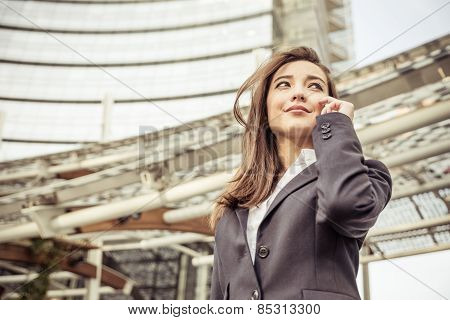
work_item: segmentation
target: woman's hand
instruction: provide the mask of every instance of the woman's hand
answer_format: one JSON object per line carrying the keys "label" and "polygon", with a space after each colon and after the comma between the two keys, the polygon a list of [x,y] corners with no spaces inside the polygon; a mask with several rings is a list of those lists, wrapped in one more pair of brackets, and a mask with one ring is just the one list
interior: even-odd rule
{"label": "woman's hand", "polygon": [[319,104],[324,105],[325,105],[321,111],[321,115],[332,112],[340,112],[346,115],[353,121],[354,115],[354,106],[352,103],[340,100],[337,99],[329,96],[327,96],[319,100]]}

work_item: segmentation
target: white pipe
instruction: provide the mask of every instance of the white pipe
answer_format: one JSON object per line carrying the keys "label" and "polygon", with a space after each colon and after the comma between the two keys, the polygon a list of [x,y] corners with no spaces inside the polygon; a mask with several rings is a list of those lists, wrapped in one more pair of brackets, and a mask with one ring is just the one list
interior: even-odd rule
{"label": "white pipe", "polygon": [[27,274],[30,273],[29,269],[17,266],[11,263],[6,262],[4,261],[0,261],[0,268],[2,268],[15,272],[23,274]]}
{"label": "white pipe", "polygon": [[[160,207],[167,203],[181,201],[194,196],[221,189],[233,176],[233,172],[224,172],[201,178],[176,186],[166,192],[139,196],[134,198],[79,210],[67,214],[61,215],[51,220],[50,227],[54,230],[58,231],[70,228],[74,228],[109,220],[129,215],[134,212],[138,212],[155,209]],[[450,142],[446,140],[416,149],[410,150],[399,155],[391,156],[381,160],[390,168],[423,159],[450,151]],[[0,242],[30,237],[39,235],[39,230],[35,221],[6,229],[0,230]]]}
{"label": "white pipe", "polygon": [[[57,230],[67,228],[72,228],[100,222],[107,220],[119,218],[133,213],[150,210],[162,207],[166,203],[181,201],[202,194],[220,189],[232,178],[232,172],[225,172],[198,179],[174,187],[164,192],[140,196],[126,200],[89,208],[79,210],[56,217],[51,222],[51,227]],[[0,235],[0,242],[2,238]]]}
{"label": "white pipe", "polygon": [[[138,150],[134,150],[129,152],[122,152],[118,154],[109,155],[80,161],[74,163],[70,163],[53,166],[46,169],[49,174],[54,174],[73,171],[88,168],[96,167],[115,162],[120,162],[138,157]],[[30,170],[3,174],[1,178],[0,177],[0,182],[10,181],[34,177],[40,175],[42,171],[38,169],[32,169]]]}
{"label": "white pipe", "polygon": [[439,180],[429,182],[421,185],[408,188],[403,187],[399,190],[394,187],[391,199],[392,200],[421,193],[426,192],[433,190],[440,189],[447,187],[450,185],[450,177],[445,177]]}
{"label": "white pipe", "polygon": [[179,244],[171,244],[173,245],[169,245],[169,248],[176,250],[185,254],[184,256],[186,256],[197,257],[202,255],[201,253],[187,247]]}
{"label": "white pipe", "polygon": [[168,231],[162,230],[111,230],[107,233],[103,232],[96,232],[84,233],[68,235],[66,236],[68,240],[85,240],[96,239],[101,240],[104,242],[116,241],[135,240],[140,240],[145,239],[152,238],[156,236],[160,236]]}
{"label": "white pipe", "polygon": [[381,161],[388,167],[391,168],[414,162],[420,160],[439,155],[443,154],[450,151],[450,139],[446,139],[448,140],[434,142],[434,143],[429,145],[403,152],[385,158]]}
{"label": "white pipe", "polygon": [[372,125],[362,129],[357,132],[359,138],[362,144],[369,144],[388,138],[392,137],[424,127],[441,121],[450,118],[450,100],[445,100],[447,101],[440,102],[428,107],[418,109],[403,115],[394,118],[381,123]]}
{"label": "white pipe", "polygon": [[378,236],[386,235],[411,231],[421,229],[429,228],[438,226],[443,225],[450,224],[450,215],[448,214],[441,217],[433,218],[428,218],[417,222],[398,225],[392,227],[382,228],[376,228],[369,231],[367,238]]}
{"label": "white pipe", "polygon": [[[380,255],[382,254],[377,254],[368,256],[360,255],[359,260],[361,264],[388,259],[398,258],[403,257],[415,255],[423,254],[445,250],[450,250],[450,243],[440,244],[431,247],[425,248],[421,248],[408,250],[396,253],[388,254]],[[208,265],[212,265],[214,261],[214,255],[207,255],[209,256],[196,257],[192,259],[193,266]]]}
{"label": "white pipe", "polygon": [[182,244],[203,241],[209,241],[211,237],[200,234],[192,233],[181,233],[155,238],[146,240],[142,240],[138,242],[114,245],[106,245],[102,247],[103,251],[116,251],[121,250],[144,249],[150,249],[167,246],[175,244]]}
{"label": "white pipe", "polygon": [[[138,161],[116,166],[87,175],[72,179],[52,183],[48,185],[37,187],[20,192],[15,193],[3,198],[12,197],[19,197],[23,198],[35,196],[41,194],[53,192],[58,188],[70,187],[84,185],[92,182],[96,182],[103,177],[116,175],[118,173],[136,169],[138,166]],[[1,182],[4,176],[0,177],[0,182]]]}
{"label": "white pipe", "polygon": [[89,278],[85,280],[87,288],[87,292],[85,296],[85,300],[98,300],[100,297],[100,292],[102,272],[102,259],[103,253],[101,248],[102,244],[103,244],[101,240],[96,239],[91,243],[99,248],[93,249],[88,250],[86,262],[96,267],[96,274],[95,278]]}
{"label": "white pipe", "polygon": [[196,276],[195,297],[196,300],[207,300],[208,298],[208,284],[207,286],[208,274],[209,274],[207,265],[199,265],[198,267],[197,265]]}
{"label": "white pipe", "polygon": [[[202,194],[220,189],[232,178],[234,172],[223,172],[206,177],[197,179],[174,187],[165,192],[148,194],[125,200],[88,208],[79,210],[56,217],[50,221],[50,227],[54,230],[58,231],[63,229],[74,228],[122,217],[137,212],[155,209],[160,207],[167,203],[180,201]],[[35,222],[28,223],[6,229],[0,231],[0,242],[8,241],[30,237],[39,236],[39,230]]]}
{"label": "white pipe", "polygon": [[[412,112],[395,118],[382,123],[373,125],[369,127],[358,130],[358,136],[362,144],[369,144],[390,137],[423,127],[450,117],[449,101],[444,101],[425,108],[421,108]],[[70,171],[101,166],[107,164],[124,161],[131,159],[137,159],[139,155],[138,149],[133,151],[122,152],[118,154],[107,155],[65,164],[58,165],[47,168],[48,173],[53,174]],[[8,174],[4,174],[0,177],[0,181],[6,181],[15,180],[33,177],[38,175],[42,172],[36,169],[32,169],[24,172],[15,172]]]}
{"label": "white pipe", "polygon": [[22,171],[4,174],[2,176],[0,179],[0,182],[10,181],[17,180],[34,177],[39,175],[41,172],[41,170],[36,169],[32,169],[27,171]]}
{"label": "white pipe", "polygon": [[[73,171],[76,170],[92,168],[119,162],[138,160],[140,156],[144,156],[139,153],[139,149],[135,149],[130,151],[125,151],[108,155],[99,156],[84,160],[78,160],[74,162],[57,165],[46,168],[46,172],[49,174],[54,174]],[[0,182],[2,182],[20,179],[29,178],[40,175],[42,171],[38,169],[31,169],[26,171],[15,172],[4,174],[0,177]],[[156,154],[154,151],[149,157],[148,161],[152,161],[152,159],[164,159],[164,154],[168,151],[162,150],[156,150]],[[185,148],[197,143],[194,141],[182,141],[177,147]]]}
{"label": "white pipe", "polygon": [[213,203],[209,202],[187,207],[178,209],[170,210],[163,214],[163,219],[165,223],[174,223],[192,219],[209,215],[212,211],[213,207]]}
{"label": "white pipe", "polygon": [[198,266],[205,265],[212,265],[214,260],[214,255],[210,255],[206,256],[196,257],[192,259],[192,265],[196,267]]}
{"label": "white pipe", "polygon": [[[56,298],[70,296],[84,296],[87,292],[87,288],[74,288],[74,289],[52,290],[47,291],[46,296],[46,297],[51,298]],[[107,286],[105,286],[100,288],[99,292],[101,293],[99,294],[106,294],[111,293],[122,292],[122,290],[115,290],[114,288]],[[9,293],[11,294],[7,294],[6,293],[5,298],[13,299],[18,298],[20,297],[18,293],[14,292]]]}
{"label": "white pipe", "polygon": [[38,236],[39,234],[39,230],[38,226],[35,222],[31,222],[29,223],[22,224],[15,226],[11,227],[2,229],[0,229],[0,241],[1,243],[4,238],[3,242],[4,242],[16,239],[20,239],[26,237]]}
{"label": "white pipe", "polygon": [[[31,281],[37,278],[40,275],[37,273],[28,273],[30,274],[14,275],[10,275],[0,276],[0,284],[6,284],[15,283],[26,282]],[[50,274],[49,278],[53,280],[70,279],[75,279],[79,278],[79,276],[70,272],[64,271],[60,271],[62,272],[57,272]]]}
{"label": "white pipe", "polygon": [[385,254],[381,254],[377,253],[369,256],[360,256],[360,264],[362,264],[377,261],[386,260],[416,255],[429,253],[436,252],[444,250],[450,250],[450,243],[445,243],[443,244],[438,244],[430,247],[407,250],[402,251],[397,253]]}

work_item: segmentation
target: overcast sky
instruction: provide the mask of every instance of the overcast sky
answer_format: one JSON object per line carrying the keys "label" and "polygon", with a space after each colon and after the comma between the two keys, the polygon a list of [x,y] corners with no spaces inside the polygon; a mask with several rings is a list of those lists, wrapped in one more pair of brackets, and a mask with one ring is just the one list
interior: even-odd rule
{"label": "overcast sky", "polygon": [[[394,40],[362,62],[359,66],[366,65],[381,60],[429,41],[444,35],[450,33],[450,25],[449,21],[450,13],[450,1],[440,0],[352,0],[352,10],[354,34],[354,40],[356,60],[359,61],[393,39]],[[420,23],[418,22],[439,8],[442,8]],[[412,28],[397,38],[395,37],[410,28]],[[415,27],[411,27],[417,23]]]}
{"label": "overcast sky", "polygon": [[[389,57],[444,35],[450,33],[450,6],[449,1],[439,0],[352,0],[352,8],[356,62],[361,60],[408,29],[411,29],[375,53],[358,65],[360,67]],[[372,299],[437,299],[450,298],[450,250],[446,251],[397,259],[390,261],[370,263],[370,280]],[[441,7],[441,9],[412,28],[418,22]],[[361,280],[361,269],[358,280]]]}

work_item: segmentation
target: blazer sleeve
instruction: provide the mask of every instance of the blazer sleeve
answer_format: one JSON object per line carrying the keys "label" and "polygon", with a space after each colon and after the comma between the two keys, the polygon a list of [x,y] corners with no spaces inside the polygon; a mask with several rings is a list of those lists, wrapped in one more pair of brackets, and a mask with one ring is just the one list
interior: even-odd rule
{"label": "blazer sleeve", "polygon": [[221,282],[220,284],[221,270],[221,264],[219,260],[219,257],[216,246],[214,246],[214,260],[212,273],[211,280],[211,285],[210,300],[223,300],[224,298],[222,287]]}
{"label": "blazer sleeve", "polygon": [[388,169],[383,163],[377,160],[364,160],[361,144],[354,129],[352,120],[345,114],[338,112],[334,112],[316,116],[317,125],[314,127],[312,136],[317,159],[316,164],[318,172],[318,180],[317,184],[318,190],[318,221],[329,223],[335,231],[347,237],[354,238],[360,238],[365,236],[370,228],[375,224],[379,214],[387,204],[391,197],[392,187],[392,180]]}

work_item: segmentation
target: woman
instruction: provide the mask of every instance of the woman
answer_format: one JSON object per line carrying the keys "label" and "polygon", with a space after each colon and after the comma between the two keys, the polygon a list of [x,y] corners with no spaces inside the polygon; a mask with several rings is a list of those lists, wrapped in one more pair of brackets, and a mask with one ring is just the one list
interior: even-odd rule
{"label": "woman", "polygon": [[[328,68],[321,64],[316,52],[309,48],[301,47],[274,55],[251,76],[239,89],[234,106],[235,117],[245,128],[243,139],[242,163],[236,175],[219,199],[210,219],[211,226],[215,231],[215,246],[211,293],[211,299],[360,299],[356,282],[359,260],[359,250],[369,229],[374,225],[379,214],[390,199],[392,182],[388,169],[378,160],[364,160],[361,145],[353,127],[354,105],[339,99]],[[247,121],[240,112],[238,99],[248,89],[252,89],[252,98]]]}

